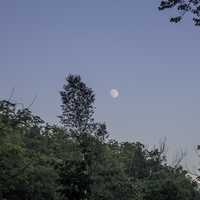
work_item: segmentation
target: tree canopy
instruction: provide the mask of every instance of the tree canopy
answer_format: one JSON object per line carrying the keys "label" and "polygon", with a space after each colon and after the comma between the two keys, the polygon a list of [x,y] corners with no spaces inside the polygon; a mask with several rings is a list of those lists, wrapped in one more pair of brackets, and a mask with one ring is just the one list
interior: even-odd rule
{"label": "tree canopy", "polygon": [[15,103],[5,100],[0,101],[0,199],[17,200],[117,200],[200,200],[200,194],[197,185],[193,183],[185,176],[187,172],[180,166],[174,167],[167,164],[165,152],[163,146],[150,149],[140,142],[119,142],[108,137],[106,125],[93,119],[95,94],[92,89],[87,87],[80,76],[73,75],[69,75],[66,79],[61,95],[62,103],[61,102],[62,113],[60,117],[61,121],[61,125],[50,125],[26,108],[21,108]]}

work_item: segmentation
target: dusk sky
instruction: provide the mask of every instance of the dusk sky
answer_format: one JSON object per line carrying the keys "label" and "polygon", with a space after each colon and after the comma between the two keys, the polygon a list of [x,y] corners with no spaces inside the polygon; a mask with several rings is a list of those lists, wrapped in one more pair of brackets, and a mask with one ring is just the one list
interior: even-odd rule
{"label": "dusk sky", "polygon": [[[79,74],[89,87],[93,88],[96,94],[96,110],[95,119],[99,121],[106,121],[111,137],[123,141],[134,141],[138,140],[147,144],[156,144],[166,136],[170,146],[177,148],[184,148],[191,151],[196,144],[200,143],[200,80],[199,53],[200,41],[199,37],[200,29],[192,25],[191,17],[186,15],[186,20],[179,24],[170,24],[168,19],[173,12],[159,12],[157,8],[160,0],[148,1],[120,0],[24,0],[14,1],[0,0],[0,99],[6,99],[10,96],[12,88],[16,88],[12,99],[28,105],[37,94],[37,98],[31,110],[49,122],[58,122],[57,116],[61,113],[60,107],[61,103],[59,93],[64,83],[65,76],[70,73]],[[109,95],[112,88],[119,89],[120,97],[114,99]]]}

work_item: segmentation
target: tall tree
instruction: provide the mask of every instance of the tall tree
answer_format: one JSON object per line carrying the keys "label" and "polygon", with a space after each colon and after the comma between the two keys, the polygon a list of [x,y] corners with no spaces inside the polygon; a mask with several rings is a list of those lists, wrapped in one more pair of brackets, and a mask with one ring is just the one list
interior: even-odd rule
{"label": "tall tree", "polygon": [[94,93],[92,89],[87,87],[85,83],[83,82],[82,81],[80,76],[73,75],[69,75],[66,79],[67,83],[63,85],[63,91],[60,92],[62,103],[61,107],[62,109],[62,115],[58,117],[61,119],[62,124],[72,132],[77,134],[79,135],[84,132],[89,128],[91,123],[93,122],[94,106],[95,97]]}
{"label": "tall tree", "polygon": [[95,148],[93,144],[95,142],[95,138],[102,142],[104,141],[107,135],[106,125],[104,124],[94,122],[93,116],[95,108],[94,105],[95,97],[94,93],[92,89],[86,86],[86,84],[82,81],[80,76],[76,75],[69,75],[66,79],[67,84],[64,84],[63,89],[60,93],[61,94],[62,104],[61,106],[62,110],[62,115],[58,117],[60,117],[62,123],[67,130],[69,134],[73,137],[78,140],[80,146],[80,150],[83,154],[84,159],[88,159],[88,164],[91,163],[91,155],[94,151],[93,147]]}
{"label": "tall tree", "polygon": [[[69,75],[66,79],[66,83],[64,84],[63,89],[60,93],[62,101],[62,114],[59,118],[69,134],[76,143],[79,150],[83,158],[75,159],[69,159],[62,163],[60,168],[62,176],[61,182],[63,186],[64,190],[63,194],[64,194],[66,198],[72,199],[72,196],[76,196],[75,199],[80,200],[84,199],[88,199],[90,195],[91,181],[95,171],[94,166],[96,165],[96,161],[99,160],[102,148],[102,144],[107,134],[106,128],[105,124],[97,123],[94,122],[93,116],[95,108],[94,105],[95,97],[94,93],[92,89],[86,86],[86,84],[82,81],[80,76],[76,75]],[[74,171],[72,172],[69,171],[69,167],[73,167]],[[70,197],[68,190],[73,192]],[[77,174],[77,170],[81,172]],[[71,173],[69,177],[69,172]],[[64,173],[62,172],[64,169]]]}

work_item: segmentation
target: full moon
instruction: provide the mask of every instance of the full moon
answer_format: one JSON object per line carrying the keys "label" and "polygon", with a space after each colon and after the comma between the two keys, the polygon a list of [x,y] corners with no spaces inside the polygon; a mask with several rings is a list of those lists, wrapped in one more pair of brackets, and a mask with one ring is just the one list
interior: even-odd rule
{"label": "full moon", "polygon": [[110,94],[113,98],[117,98],[119,95],[119,91],[116,89],[111,89]]}

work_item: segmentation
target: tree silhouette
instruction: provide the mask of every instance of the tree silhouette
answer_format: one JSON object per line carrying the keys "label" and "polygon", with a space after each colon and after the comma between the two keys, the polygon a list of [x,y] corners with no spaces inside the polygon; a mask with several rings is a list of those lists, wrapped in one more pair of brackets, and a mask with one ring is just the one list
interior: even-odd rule
{"label": "tree silhouette", "polygon": [[176,23],[180,22],[183,18],[186,13],[191,13],[193,17],[193,21],[196,26],[200,26],[200,0],[162,0],[159,7],[159,10],[163,10],[168,9],[175,8],[178,12],[177,16],[173,17],[170,18],[170,21]]}
{"label": "tree silhouette", "polygon": [[80,135],[82,133],[86,132],[90,125],[93,121],[94,107],[95,96],[93,90],[87,87],[85,83],[83,82],[82,81],[80,76],[73,75],[69,75],[66,79],[67,83],[63,85],[63,91],[60,92],[62,103],[61,107],[62,109],[62,115],[58,117],[60,118],[63,125],[72,132],[76,134],[76,135]]}

